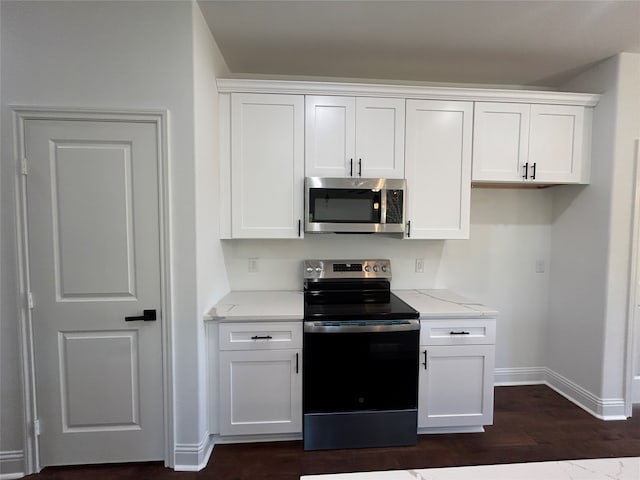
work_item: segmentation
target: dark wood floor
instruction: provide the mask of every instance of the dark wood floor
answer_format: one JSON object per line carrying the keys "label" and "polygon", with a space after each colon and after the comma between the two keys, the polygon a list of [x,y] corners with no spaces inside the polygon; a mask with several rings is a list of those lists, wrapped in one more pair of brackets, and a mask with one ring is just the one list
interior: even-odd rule
{"label": "dark wood floor", "polygon": [[174,472],[157,464],[96,466],[89,467],[47,468],[33,479],[96,480],[192,480],[298,480],[300,475],[327,473],[455,466],[611,457],[640,456],[640,406],[634,409],[633,417],[626,421],[601,421],[593,417],[545,386],[496,387],[494,425],[486,428],[486,432],[478,434],[421,435],[416,446],[410,447],[304,452],[301,442],[281,442],[254,444],[216,445],[207,468],[200,472]]}

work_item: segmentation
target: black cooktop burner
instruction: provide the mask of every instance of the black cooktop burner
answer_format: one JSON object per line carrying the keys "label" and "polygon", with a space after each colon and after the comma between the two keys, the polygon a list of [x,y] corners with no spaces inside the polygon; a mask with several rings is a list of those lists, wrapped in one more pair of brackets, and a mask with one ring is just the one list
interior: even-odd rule
{"label": "black cooktop burner", "polygon": [[376,320],[415,319],[419,318],[419,312],[414,309],[394,294],[389,292],[388,301],[380,302],[358,303],[310,303],[305,300],[304,307],[304,316],[305,320],[322,320],[326,319],[339,320],[356,320],[367,319]]}

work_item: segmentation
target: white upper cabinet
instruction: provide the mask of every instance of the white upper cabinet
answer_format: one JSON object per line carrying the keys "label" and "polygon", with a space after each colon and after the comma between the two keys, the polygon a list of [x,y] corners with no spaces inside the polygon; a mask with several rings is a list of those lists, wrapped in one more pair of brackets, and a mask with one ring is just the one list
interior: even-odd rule
{"label": "white upper cabinet", "polygon": [[585,107],[575,106],[536,104],[475,102],[473,161],[473,182],[521,182],[548,184],[555,183],[587,183],[589,179],[589,155],[584,143],[590,140],[590,122],[585,121]]}
{"label": "white upper cabinet", "polygon": [[303,216],[304,160],[304,97],[300,95],[243,94],[231,95],[231,238],[297,238],[302,236],[301,223]]}
{"label": "white upper cabinet", "polygon": [[458,101],[407,100],[406,151],[407,204],[408,209],[407,218],[406,238],[414,239],[456,239],[469,237],[472,131],[473,102]]}
{"label": "white upper cabinet", "polygon": [[[584,151],[589,149],[584,147],[585,135],[585,107],[554,105],[531,105],[530,133],[529,140],[528,176],[535,182],[548,183],[589,183],[589,155]],[[586,137],[590,138],[590,132]]]}
{"label": "white upper cabinet", "polygon": [[529,105],[513,103],[490,103],[476,102],[474,116],[473,171],[473,181],[499,181],[510,182],[522,180],[522,167],[527,163],[528,151],[530,109]]}
{"label": "white upper cabinet", "polygon": [[306,137],[305,176],[333,177],[404,178],[405,99],[331,96],[306,96]]}

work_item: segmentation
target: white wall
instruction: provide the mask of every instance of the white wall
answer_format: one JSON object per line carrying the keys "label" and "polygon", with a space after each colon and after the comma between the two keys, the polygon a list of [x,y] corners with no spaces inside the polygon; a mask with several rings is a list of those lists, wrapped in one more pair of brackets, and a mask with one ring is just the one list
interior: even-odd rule
{"label": "white wall", "polygon": [[[448,288],[499,309],[497,353],[496,367],[501,368],[539,367],[544,365],[544,343],[548,301],[551,207],[552,189],[492,189],[476,188],[472,190],[471,229],[470,240],[433,241],[409,240],[371,235],[306,234],[304,240],[223,240],[226,262],[232,290],[269,289],[298,290],[302,287],[302,260],[308,258],[391,258],[393,272],[392,289],[421,288]],[[414,261],[417,257],[424,258],[425,273],[415,273]],[[258,258],[258,273],[248,273],[248,258]],[[543,260],[547,268],[545,273],[535,273],[536,260]]]}
{"label": "white wall", "polygon": [[[196,230],[197,311],[201,316],[229,290],[221,245],[219,239],[219,190],[218,171],[219,167],[218,140],[218,95],[215,81],[217,76],[228,76],[228,68],[210,32],[197,3],[193,10],[194,103],[195,172]],[[195,326],[197,330],[197,349],[199,361],[198,375],[199,379],[198,406],[200,420],[198,435],[202,442],[206,441],[208,434],[208,407],[207,374],[208,368],[218,368],[214,365],[208,365],[203,321],[198,321]]]}
{"label": "white wall", "polygon": [[591,185],[577,191],[565,187],[555,190],[552,233],[552,267],[549,333],[547,353],[549,367],[579,388],[605,402],[592,408],[598,413],[613,415],[620,410],[624,393],[625,359],[628,289],[629,281],[631,218],[633,183],[633,143],[640,129],[640,96],[639,55],[623,54],[604,61],[585,72],[563,87],[567,90],[604,92],[594,112]]}
{"label": "white wall", "polygon": [[[201,344],[200,327],[202,312],[198,305],[195,173],[203,171],[202,162],[197,168],[194,159],[194,67],[193,4],[183,1],[143,2],[20,2],[2,1],[2,210],[2,316],[0,330],[2,337],[2,450],[21,449],[23,441],[19,426],[21,418],[17,353],[17,299],[15,263],[14,186],[15,170],[13,164],[9,104],[42,106],[89,107],[108,109],[165,109],[169,111],[170,200],[172,289],[171,298],[173,320],[174,376],[176,390],[174,436],[176,444],[192,449],[199,444],[206,418],[202,418],[202,387],[199,382],[202,354],[195,346]],[[198,95],[204,97],[206,88],[201,88]]]}

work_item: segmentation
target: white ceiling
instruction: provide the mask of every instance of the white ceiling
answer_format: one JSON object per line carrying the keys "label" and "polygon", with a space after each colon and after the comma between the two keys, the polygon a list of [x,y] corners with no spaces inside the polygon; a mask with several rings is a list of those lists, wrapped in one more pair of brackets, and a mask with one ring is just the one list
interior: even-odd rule
{"label": "white ceiling", "polygon": [[298,1],[198,0],[206,20],[233,75],[287,75],[438,82],[541,86],[555,86],[567,78],[594,63],[623,51],[640,53],[640,0],[618,1],[480,1],[459,0],[437,1],[336,1]]}

